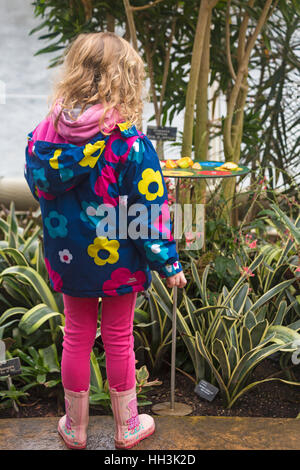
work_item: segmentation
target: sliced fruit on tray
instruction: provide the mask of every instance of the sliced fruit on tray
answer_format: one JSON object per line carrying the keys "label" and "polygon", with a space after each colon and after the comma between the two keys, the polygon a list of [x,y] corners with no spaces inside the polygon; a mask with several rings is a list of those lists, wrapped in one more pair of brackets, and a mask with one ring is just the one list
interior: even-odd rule
{"label": "sliced fruit on tray", "polygon": [[194,169],[201,170],[202,169],[202,165],[201,167],[200,163],[197,162],[193,164],[192,167]]}
{"label": "sliced fruit on tray", "polygon": [[239,167],[236,163],[232,162],[226,162],[220,166],[217,167],[218,170],[227,170],[238,171],[243,169]]}
{"label": "sliced fruit on tray", "polygon": [[171,169],[176,168],[177,166],[177,162],[174,160],[169,159],[169,160],[166,161],[165,166],[166,168]]}
{"label": "sliced fruit on tray", "polygon": [[184,169],[189,167],[193,165],[194,162],[193,161],[190,157],[183,157],[177,161],[177,163],[179,167]]}

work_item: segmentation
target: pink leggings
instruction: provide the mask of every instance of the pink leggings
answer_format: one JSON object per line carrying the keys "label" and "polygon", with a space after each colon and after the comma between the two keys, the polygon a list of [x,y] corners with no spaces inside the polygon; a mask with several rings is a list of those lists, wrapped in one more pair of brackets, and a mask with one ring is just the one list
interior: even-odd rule
{"label": "pink leggings", "polygon": [[[106,370],[109,386],[119,391],[124,391],[133,388],[135,384],[135,360],[133,330],[133,319],[137,293],[130,293],[124,295],[102,298],[101,327],[101,335],[106,355]],[[65,323],[61,369],[63,388],[76,392],[88,390],[90,382],[90,356],[95,339],[97,328],[98,306],[99,299],[74,297],[63,294],[65,318]]]}

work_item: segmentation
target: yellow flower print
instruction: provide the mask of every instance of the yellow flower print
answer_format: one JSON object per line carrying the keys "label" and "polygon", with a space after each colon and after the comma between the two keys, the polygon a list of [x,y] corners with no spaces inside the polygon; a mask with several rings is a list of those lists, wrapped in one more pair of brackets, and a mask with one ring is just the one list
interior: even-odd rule
{"label": "yellow flower print", "polygon": [[49,159],[49,163],[52,168],[57,170],[59,169],[59,165],[58,158],[61,154],[62,153],[62,149],[57,149],[54,153],[53,157]]}
{"label": "yellow flower print", "polygon": [[[83,154],[84,152],[84,158],[78,164],[84,167],[89,166],[93,169],[96,164],[105,147],[105,140],[100,140],[102,141],[98,141],[93,144],[87,144],[84,149]],[[93,156],[93,154],[97,152],[97,154]],[[100,150],[99,154],[97,150]]]}
{"label": "yellow flower print", "polygon": [[122,132],[129,129],[132,125],[130,121],[125,121],[127,122],[117,123],[117,124],[121,132]]}
{"label": "yellow flower print", "polygon": [[[95,264],[102,266],[107,263],[112,264],[116,263],[119,259],[119,255],[118,250],[120,245],[119,241],[115,240],[109,240],[105,237],[101,236],[95,238],[93,244],[89,245],[87,250],[90,257],[94,258]],[[109,256],[107,256],[103,253],[100,254],[98,253],[103,250],[109,252]]]}
{"label": "yellow flower print", "polygon": [[[148,201],[152,201],[158,197],[162,197],[164,193],[164,189],[162,179],[160,171],[155,171],[151,168],[148,168],[142,172],[142,178],[138,184],[138,189],[140,193],[145,195],[145,196]],[[150,190],[149,192],[149,187],[152,183],[156,183],[154,191]]]}

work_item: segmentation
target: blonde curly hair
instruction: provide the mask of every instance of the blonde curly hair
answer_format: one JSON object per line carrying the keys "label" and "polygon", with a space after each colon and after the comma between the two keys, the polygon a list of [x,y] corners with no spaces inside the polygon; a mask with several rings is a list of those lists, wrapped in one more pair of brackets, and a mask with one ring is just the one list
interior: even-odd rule
{"label": "blonde curly hair", "polygon": [[81,115],[88,106],[100,103],[105,107],[98,126],[103,129],[106,113],[115,108],[125,121],[129,121],[136,126],[141,122],[143,106],[143,95],[145,79],[145,71],[142,59],[131,45],[121,37],[111,32],[81,33],[67,49],[61,71],[61,77],[54,87],[50,114],[58,100],[60,100],[62,108],[55,121],[55,128],[64,109],[68,111],[72,119],[71,111],[76,107],[80,109]]}

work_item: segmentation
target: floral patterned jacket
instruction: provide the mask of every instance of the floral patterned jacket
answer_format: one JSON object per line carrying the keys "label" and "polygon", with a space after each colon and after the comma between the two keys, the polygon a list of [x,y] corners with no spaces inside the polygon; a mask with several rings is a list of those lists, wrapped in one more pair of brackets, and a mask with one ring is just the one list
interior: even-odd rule
{"label": "floral patterned jacket", "polygon": [[53,289],[66,294],[79,297],[94,297],[113,296],[146,290],[151,282],[151,270],[155,270],[163,277],[168,277],[182,270],[176,250],[176,244],[171,234],[170,217],[167,200],[167,190],[163,177],[158,157],[149,139],[128,123],[120,123],[109,137],[100,133],[83,146],[68,144],[60,144],[43,141],[32,142],[32,133],[29,134],[24,175],[33,195],[40,203],[43,222],[45,262]]}

